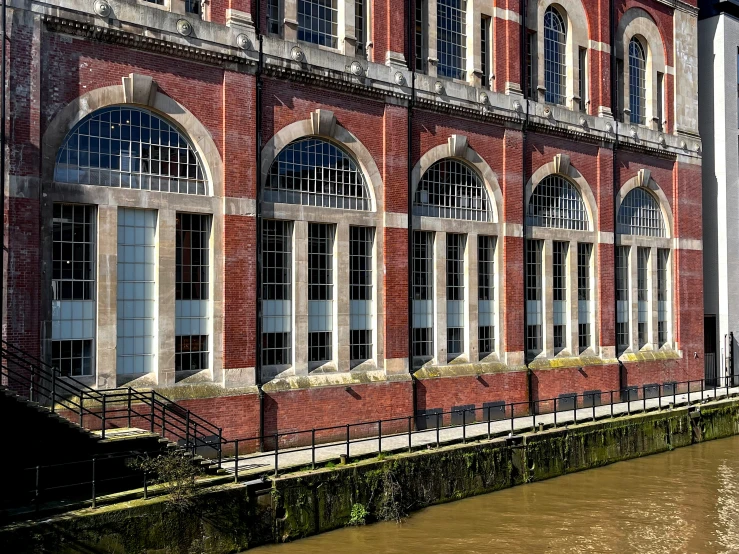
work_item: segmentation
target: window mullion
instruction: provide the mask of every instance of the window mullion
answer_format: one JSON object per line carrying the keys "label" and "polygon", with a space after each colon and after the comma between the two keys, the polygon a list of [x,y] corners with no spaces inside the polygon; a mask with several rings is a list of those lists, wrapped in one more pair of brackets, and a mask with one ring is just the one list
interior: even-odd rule
{"label": "window mullion", "polygon": [[334,245],[333,265],[334,269],[334,287],[335,291],[333,304],[334,312],[335,330],[333,334],[334,352],[334,358],[337,362],[337,371],[348,371],[350,367],[350,268],[349,260],[350,252],[350,232],[348,222],[340,222],[336,227]]}
{"label": "window mullion", "polygon": [[479,251],[478,245],[479,241],[479,236],[475,233],[471,233],[467,235],[467,249],[465,257],[465,305],[466,337],[465,350],[468,354],[468,360],[471,362],[478,362],[480,353],[479,350],[479,309],[478,296],[479,284],[478,280],[479,274],[479,261],[478,257]]}
{"label": "window mullion", "polygon": [[307,375],[308,371],[308,221],[295,221],[293,231],[293,282],[292,287],[294,330],[292,339],[293,367],[296,375]]}
{"label": "window mullion", "polygon": [[438,53],[437,48],[437,0],[425,0],[426,8],[426,42],[427,60],[426,69],[427,73],[430,78],[437,78]]}
{"label": "window mullion", "polygon": [[436,363],[442,365],[447,363],[447,322],[446,305],[447,295],[446,291],[447,279],[446,265],[447,257],[446,247],[447,235],[445,232],[436,232],[434,243],[434,258],[433,262],[434,268],[435,304],[434,308],[435,318],[435,355]]}
{"label": "window mullion", "polygon": [[542,308],[543,320],[542,324],[543,338],[543,351],[546,357],[552,357],[554,354],[554,320],[553,315],[554,311],[553,290],[553,240],[548,239],[543,241],[543,248],[541,269],[542,271]]}

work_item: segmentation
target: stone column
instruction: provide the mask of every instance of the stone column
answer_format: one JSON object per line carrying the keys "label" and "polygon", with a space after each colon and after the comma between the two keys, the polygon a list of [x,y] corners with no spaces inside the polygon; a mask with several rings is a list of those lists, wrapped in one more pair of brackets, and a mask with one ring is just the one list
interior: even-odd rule
{"label": "stone column", "polygon": [[298,34],[298,0],[283,0],[284,13],[283,24],[283,40],[290,42],[296,42]]}
{"label": "stone column", "polygon": [[338,0],[338,27],[337,31],[338,35],[338,48],[342,51],[345,56],[351,57],[355,57],[356,53],[356,47],[355,10],[355,0]]}
{"label": "stone column", "polygon": [[97,338],[96,342],[97,352],[95,365],[97,378],[97,387],[102,388],[114,388],[116,384],[117,311],[117,231],[118,207],[108,205],[99,205],[97,209],[98,213],[98,224],[97,235],[98,241],[97,264]]}
{"label": "stone column", "polygon": [[308,244],[308,223],[304,221],[295,221],[293,232],[293,318],[293,368],[295,375],[308,375]]}
{"label": "stone column", "polygon": [[428,0],[427,5],[427,24],[426,28],[427,32],[427,73],[429,77],[433,78],[437,77],[438,54],[437,51],[437,4],[436,0]]}
{"label": "stone column", "polygon": [[446,232],[436,232],[434,239],[434,292],[435,300],[434,304],[435,358],[437,364],[442,365],[447,364],[447,347],[446,286]]}
{"label": "stone column", "polygon": [[466,351],[468,361],[473,362],[479,361],[479,339],[478,335],[479,331],[478,296],[478,234],[468,234],[466,240],[465,269],[465,291],[466,295],[465,310],[465,321],[467,322],[466,337]]}
{"label": "stone column", "polygon": [[543,352],[547,358],[554,356],[554,334],[553,329],[554,325],[553,310],[553,242],[551,239],[543,240],[542,265],[542,324]]}
{"label": "stone column", "polygon": [[349,255],[350,251],[349,238],[349,222],[341,222],[336,227],[334,245],[333,267],[334,271],[334,299],[333,303],[335,330],[332,334],[334,358],[339,372],[350,371],[350,278]]}
{"label": "stone column", "polygon": [[638,337],[638,247],[634,246],[629,247],[628,263],[629,285],[628,287],[631,311],[630,312],[630,323],[629,327],[630,341],[629,343],[633,352],[639,352]]}
{"label": "stone column", "polygon": [[176,212],[172,210],[158,210],[157,249],[158,265],[157,272],[158,278],[157,329],[158,360],[157,369],[157,383],[161,386],[168,386],[175,383],[175,304],[176,248]]}
{"label": "stone column", "polygon": [[[574,356],[579,355],[579,316],[578,259],[578,243],[573,241],[568,244],[567,269],[567,320],[569,323],[569,328],[565,339],[566,343],[565,348]],[[591,314],[591,344],[592,338],[593,319]]]}

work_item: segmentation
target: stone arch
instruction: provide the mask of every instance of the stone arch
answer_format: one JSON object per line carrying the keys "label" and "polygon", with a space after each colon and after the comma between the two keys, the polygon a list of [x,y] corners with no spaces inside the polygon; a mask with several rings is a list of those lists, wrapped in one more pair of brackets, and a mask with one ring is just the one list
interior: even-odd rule
{"label": "stone arch", "polygon": [[284,127],[280,130],[267,142],[262,151],[262,164],[261,169],[262,181],[260,186],[265,186],[272,164],[282,150],[289,144],[298,139],[312,136],[327,139],[332,142],[336,143],[348,152],[359,166],[367,180],[371,201],[371,212],[383,213],[382,177],[372,155],[356,136],[338,123],[333,112],[321,109],[312,112],[310,119],[298,121]]}
{"label": "stone arch", "polygon": [[[653,128],[657,128],[657,73],[667,74],[666,55],[664,43],[662,36],[656,24],[650,14],[641,8],[633,7],[626,11],[620,20],[616,32],[616,57],[623,61],[622,90],[618,91],[623,108],[630,111],[629,98],[629,83],[628,46],[632,38],[636,38],[646,50],[646,97],[645,101],[647,125]],[[666,104],[662,109],[666,115]]]}
{"label": "stone arch", "polygon": [[599,229],[597,205],[591,187],[582,175],[570,162],[569,156],[565,154],[557,154],[552,161],[542,165],[534,172],[528,181],[525,188],[525,204],[527,212],[531,197],[536,186],[546,177],[550,175],[560,175],[566,177],[576,188],[584,202],[588,215],[591,228],[588,232],[597,232]]}
{"label": "stone arch", "polygon": [[589,48],[589,22],[585,8],[580,0],[541,0],[529,2],[527,20],[529,29],[536,32],[537,43],[536,56],[536,74],[535,79],[537,87],[542,93],[537,95],[539,101],[544,101],[543,91],[545,86],[544,81],[544,14],[550,5],[559,12],[566,24],[566,64],[567,68],[566,85],[567,107],[575,109],[579,107],[579,102],[576,106],[572,100],[577,95],[578,85],[576,71],[578,64],[579,48]]}
{"label": "stone arch", "polygon": [[665,226],[665,238],[673,238],[674,223],[672,211],[667,197],[654,179],[652,179],[649,170],[641,169],[636,175],[625,182],[617,192],[615,200],[615,213],[617,221],[620,209],[623,202],[626,197],[633,189],[641,187],[651,194],[657,202],[660,208]]}
{"label": "stone arch", "polygon": [[[223,197],[223,165],[220,153],[209,131],[189,110],[172,98],[158,91],[155,83],[149,78],[132,74],[124,79],[123,85],[113,85],[99,88],[83,94],[65,106],[52,120],[42,138],[42,176],[45,181],[52,181],[57,154],[68,134],[83,118],[99,109],[116,105],[130,105],[148,109],[167,119],[177,126],[190,141],[200,157],[209,185],[208,196]],[[137,90],[131,90],[135,79],[138,86],[141,78],[149,85],[144,95]]]}
{"label": "stone arch", "polygon": [[482,179],[492,203],[493,223],[498,223],[502,221],[503,196],[496,174],[484,159],[468,144],[467,137],[456,135],[451,135],[448,140],[447,144],[442,144],[432,148],[423,154],[412,170],[412,198],[415,198],[416,191],[423,176],[434,163],[449,158],[454,158],[464,161],[475,169]]}

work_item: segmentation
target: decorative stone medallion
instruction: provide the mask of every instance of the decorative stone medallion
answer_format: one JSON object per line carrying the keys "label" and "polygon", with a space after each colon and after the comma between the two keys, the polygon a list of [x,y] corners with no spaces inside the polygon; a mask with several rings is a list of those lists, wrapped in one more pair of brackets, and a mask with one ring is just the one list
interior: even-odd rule
{"label": "decorative stone medallion", "polygon": [[442,94],[444,90],[444,87],[442,82],[440,81],[436,81],[434,87],[435,92],[438,94]]}
{"label": "decorative stone medallion", "polygon": [[402,72],[398,71],[399,72],[396,72],[394,76],[394,80],[397,85],[401,86],[405,85],[406,81],[406,80]]}
{"label": "decorative stone medallion", "polygon": [[305,60],[305,56],[303,50],[298,46],[294,46],[291,51],[291,57],[294,61],[301,62]]}
{"label": "decorative stone medallion", "polygon": [[179,19],[176,24],[177,30],[182,36],[189,36],[193,33],[193,28],[191,24],[188,20],[183,19]]}
{"label": "decorative stone medallion", "polygon": [[109,4],[104,0],[96,0],[94,4],[94,9],[95,13],[102,17],[106,17],[111,16],[112,10]]}
{"label": "decorative stone medallion", "polygon": [[351,73],[356,76],[362,76],[364,73],[364,69],[360,63],[357,61],[353,61],[350,67],[350,69]]}
{"label": "decorative stone medallion", "polygon": [[240,33],[236,38],[236,43],[238,47],[244,50],[252,50],[252,44],[250,40],[246,34]]}

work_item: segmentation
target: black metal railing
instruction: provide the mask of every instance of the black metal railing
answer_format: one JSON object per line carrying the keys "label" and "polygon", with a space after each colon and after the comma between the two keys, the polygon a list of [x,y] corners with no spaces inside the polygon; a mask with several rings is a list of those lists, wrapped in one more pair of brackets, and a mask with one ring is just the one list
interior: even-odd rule
{"label": "black metal railing", "polygon": [[[238,482],[246,460],[243,446],[265,444],[271,452],[248,457],[253,466],[256,458],[271,456],[275,467],[259,472],[280,474],[280,454],[311,451],[311,463],[292,464],[293,469],[317,465],[316,453],[329,448],[342,452],[319,461],[324,463],[346,456],[347,461],[351,456],[351,447],[363,442],[376,441],[377,449],[363,455],[375,455],[459,443],[505,435],[511,437],[523,431],[569,423],[582,423],[600,418],[619,417],[649,410],[648,401],[656,399],[656,409],[678,404],[678,399],[688,404],[718,398],[720,394],[731,395],[731,375],[721,379],[721,385],[706,387],[705,379],[644,385],[613,391],[590,391],[580,394],[566,394],[556,398],[538,399],[530,402],[490,403],[482,407],[467,407],[457,410],[439,411],[415,417],[409,416],[236,439],[220,441],[218,465],[233,464],[233,479]],[[152,477],[139,467],[128,464],[117,473],[109,467],[122,459],[142,455],[134,451],[62,464],[30,467],[23,471],[26,476],[25,503],[33,509],[62,496],[93,507],[98,505],[102,495],[122,490],[120,483],[130,484],[126,490],[142,489],[144,499],[152,493],[148,487]],[[405,443],[383,448],[383,441],[404,436]],[[296,437],[305,437],[305,446],[286,446],[296,442]],[[441,433],[456,428],[462,433],[444,437]],[[341,435],[342,439],[322,442],[323,438]],[[517,421],[527,419],[531,424],[516,425]],[[221,450],[229,450],[229,456],[220,456]],[[552,416],[548,422],[541,421],[542,416]],[[77,477],[58,478],[60,473]],[[412,440],[420,435],[423,440]],[[117,497],[104,500],[115,501]]]}
{"label": "black metal railing", "polygon": [[100,431],[101,438],[105,439],[107,430],[124,425],[128,427],[137,426],[177,442],[178,446],[206,456],[220,459],[223,439],[221,428],[154,391],[140,391],[130,387],[110,389],[95,389],[73,377],[61,376],[58,369],[2,340],[0,351],[0,383],[10,390],[32,402],[47,406],[51,413],[58,413],[84,428]]}
{"label": "black metal railing", "polygon": [[[715,385],[707,387],[704,379],[640,385],[612,391],[587,391],[581,394],[565,394],[558,397],[518,402],[492,402],[480,407],[466,407],[447,411],[437,410],[432,413],[414,417],[409,416],[293,431],[282,432],[223,441],[222,450],[230,454],[219,461],[219,466],[233,463],[234,479],[238,482],[240,467],[246,453],[257,451],[261,445],[266,452],[263,456],[273,456],[274,476],[278,475],[280,470],[279,457],[281,453],[311,452],[310,467],[316,468],[316,452],[329,448],[343,451],[331,459],[351,458],[351,445],[372,441],[377,442],[377,449],[372,454],[384,454],[383,441],[392,437],[407,436],[406,444],[399,449],[410,451],[415,447],[437,446],[467,441],[470,437],[468,433],[472,425],[483,425],[483,429],[475,428],[475,440],[493,437],[492,425],[498,422],[509,422],[503,430],[499,426],[495,434],[517,432],[516,421],[528,419],[532,424],[525,429],[536,429],[538,424],[545,424],[541,416],[552,416],[548,425],[556,426],[561,423],[593,421],[599,417],[627,416],[648,409],[647,401],[656,400],[653,409],[661,409],[677,402],[679,396],[690,403],[716,397],[724,392],[729,395],[732,385],[730,376],[717,380]],[[442,431],[460,427],[462,436],[442,438]],[[414,445],[413,436],[426,434],[426,442]]]}

